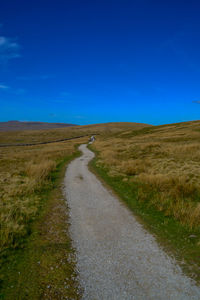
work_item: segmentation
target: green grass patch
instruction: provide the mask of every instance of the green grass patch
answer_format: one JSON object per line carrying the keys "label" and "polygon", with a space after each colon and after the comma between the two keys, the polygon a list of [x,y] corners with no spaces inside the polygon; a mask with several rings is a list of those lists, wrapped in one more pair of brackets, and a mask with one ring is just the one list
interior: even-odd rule
{"label": "green grass patch", "polygon": [[40,196],[40,205],[39,212],[35,220],[29,223],[27,233],[18,243],[18,247],[7,249],[1,256],[1,287],[0,298],[12,300],[21,299],[80,299],[80,292],[75,267],[76,264],[74,252],[68,232],[69,227],[68,218],[68,208],[62,192],[63,179],[67,165],[71,160],[80,155],[80,153],[77,149],[74,154],[66,157],[57,162],[56,168],[49,176],[49,184],[37,191]]}
{"label": "green grass patch", "polygon": [[159,211],[149,203],[145,201],[140,201],[138,195],[142,188],[144,193],[149,193],[144,197],[153,197],[157,196],[155,190],[149,190],[145,191],[145,188],[139,183],[130,182],[125,180],[123,176],[109,176],[109,169],[102,164],[98,164],[99,153],[90,146],[90,149],[96,153],[96,157],[90,162],[90,169],[100,177],[120,198],[129,208],[143,225],[147,229],[152,233],[153,233],[160,245],[170,254],[176,258],[184,272],[194,279],[195,279],[198,284],[200,283],[200,229],[194,229],[192,230],[188,227],[183,225],[172,217],[171,216],[167,216],[161,211]]}

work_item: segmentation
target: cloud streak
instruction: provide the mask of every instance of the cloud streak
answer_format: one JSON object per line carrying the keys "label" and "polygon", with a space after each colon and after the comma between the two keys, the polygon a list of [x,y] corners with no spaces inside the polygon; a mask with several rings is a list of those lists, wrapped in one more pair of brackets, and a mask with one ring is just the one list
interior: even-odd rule
{"label": "cloud streak", "polygon": [[3,84],[0,83],[0,91],[4,91],[12,94],[18,95],[22,95],[26,93],[26,90],[22,88],[13,88],[7,85]]}
{"label": "cloud streak", "polygon": [[200,104],[200,100],[195,100],[197,101],[192,101],[193,103]]}
{"label": "cloud streak", "polygon": [[20,57],[20,52],[19,54],[20,48],[20,46],[15,40],[8,38],[4,36],[0,36],[0,63],[5,63],[12,59]]}
{"label": "cloud streak", "polygon": [[0,90],[8,90],[9,88],[9,86],[2,84],[0,84]]}

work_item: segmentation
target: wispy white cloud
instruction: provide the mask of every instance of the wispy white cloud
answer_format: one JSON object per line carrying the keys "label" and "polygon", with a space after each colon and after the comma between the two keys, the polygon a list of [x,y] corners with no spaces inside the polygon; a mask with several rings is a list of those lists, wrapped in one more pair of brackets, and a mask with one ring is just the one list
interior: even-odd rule
{"label": "wispy white cloud", "polygon": [[8,90],[10,87],[6,85],[2,84],[0,84],[0,90]]}
{"label": "wispy white cloud", "polygon": [[4,36],[0,36],[0,63],[5,63],[11,59],[15,58],[20,57],[20,52],[19,54],[20,49],[20,45],[13,39],[8,38]]}
{"label": "wispy white cloud", "polygon": [[3,84],[0,83],[0,92],[1,90],[4,91],[9,92],[9,93],[17,95],[22,95],[26,93],[26,90],[22,88],[13,88],[7,85]]}

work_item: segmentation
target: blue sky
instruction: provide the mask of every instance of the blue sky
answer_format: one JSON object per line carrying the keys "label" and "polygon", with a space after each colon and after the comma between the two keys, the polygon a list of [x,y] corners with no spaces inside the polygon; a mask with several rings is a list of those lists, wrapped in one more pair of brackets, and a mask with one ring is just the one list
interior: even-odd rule
{"label": "blue sky", "polygon": [[40,1],[14,0],[1,1],[0,8],[0,121],[14,120],[60,122],[86,124],[116,121],[125,121],[140,122],[152,124],[161,124],[200,119],[200,2],[191,0],[186,1],[110,0],[89,1],[77,0],[44,0]]}

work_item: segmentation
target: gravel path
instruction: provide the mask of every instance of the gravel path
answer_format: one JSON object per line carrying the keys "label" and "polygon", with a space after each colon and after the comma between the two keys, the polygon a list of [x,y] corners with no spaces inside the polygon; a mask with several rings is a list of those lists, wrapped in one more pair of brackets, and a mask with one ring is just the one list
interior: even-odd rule
{"label": "gravel path", "polygon": [[153,236],[143,229],[126,207],[104,187],[101,183],[88,169],[87,164],[95,156],[92,152],[88,150],[86,145],[81,145],[79,149],[83,152],[83,156],[74,160],[69,166],[66,173],[65,186],[67,200],[70,208],[71,228],[71,234],[75,248],[77,252],[77,266],[80,279],[80,283],[84,290],[83,299],[98,300],[153,299],[151,300],[163,299],[181,300],[188,299],[200,300],[200,288],[195,285],[192,280],[182,274],[181,270],[175,263],[158,245]]}

